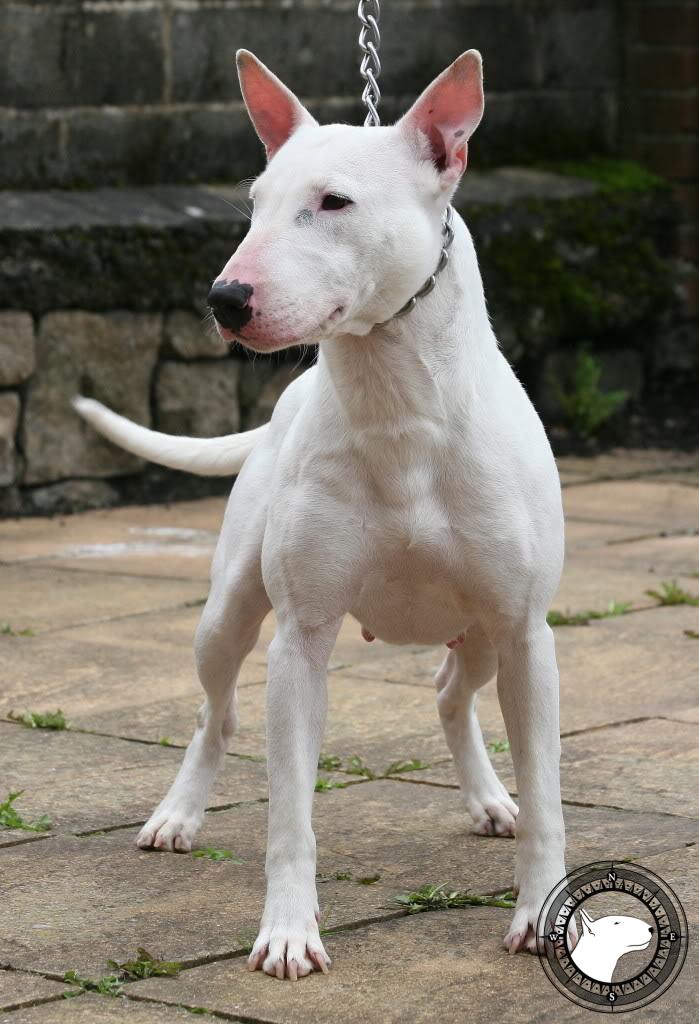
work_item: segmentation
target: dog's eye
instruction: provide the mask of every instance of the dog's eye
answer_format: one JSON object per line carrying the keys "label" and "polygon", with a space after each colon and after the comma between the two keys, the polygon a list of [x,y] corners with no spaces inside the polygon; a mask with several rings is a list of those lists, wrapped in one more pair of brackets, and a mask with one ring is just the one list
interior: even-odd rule
{"label": "dog's eye", "polygon": [[343,196],[335,194],[326,194],[323,198],[321,205],[322,210],[338,210],[343,208],[352,204],[352,200]]}
{"label": "dog's eye", "polygon": [[617,925],[621,923],[619,921],[615,921],[614,924]]}

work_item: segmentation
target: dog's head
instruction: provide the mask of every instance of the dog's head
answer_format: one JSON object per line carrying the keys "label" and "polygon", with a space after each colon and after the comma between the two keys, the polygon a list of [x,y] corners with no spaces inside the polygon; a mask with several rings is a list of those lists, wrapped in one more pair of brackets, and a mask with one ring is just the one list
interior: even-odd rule
{"label": "dog's head", "polygon": [[340,335],[366,335],[373,326],[390,318],[421,286],[434,271],[442,243],[442,218],[467,163],[467,144],[483,113],[482,64],[479,52],[471,50],[463,54],[430,85],[396,126],[369,129],[344,125],[319,126],[295,96],[248,51],[239,51],[237,58],[242,93],[252,121],[267,150],[268,166],[251,188],[254,210],[248,235],[217,278],[209,298],[220,334],[225,341],[239,340],[252,349],[265,352]]}
{"label": "dog's head", "polygon": [[587,912],[581,908],[580,913],[582,928],[582,938],[588,938],[612,957],[618,958],[628,952],[645,949],[650,944],[654,928],[638,918],[618,915],[611,915],[593,920]]}

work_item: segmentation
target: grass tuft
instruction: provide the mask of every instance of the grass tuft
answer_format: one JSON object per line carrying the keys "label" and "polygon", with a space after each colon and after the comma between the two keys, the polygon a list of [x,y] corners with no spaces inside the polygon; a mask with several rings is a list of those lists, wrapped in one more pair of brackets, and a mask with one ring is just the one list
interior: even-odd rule
{"label": "grass tuft", "polygon": [[14,806],[15,802],[22,796],[24,791],[9,792],[8,797],[0,805],[0,827],[36,832],[43,832],[50,829],[52,823],[49,816],[43,815],[34,822],[25,821]]}
{"label": "grass tuft", "polygon": [[333,780],[322,777],[318,777],[315,784],[315,792],[323,792],[335,789],[347,788],[348,783],[337,782]]}
{"label": "grass tuft", "polygon": [[390,777],[394,775],[407,773],[427,769],[431,767],[431,765],[419,759],[411,759],[407,760],[401,760],[391,763],[385,770],[382,777]]}
{"label": "grass tuft", "polygon": [[699,639],[699,631],[688,629],[683,631],[685,636],[692,639]]}
{"label": "grass tuft", "polygon": [[66,721],[64,714],[60,708],[53,712],[36,712],[26,711],[22,713],[9,712],[8,717],[12,720],[30,728],[35,728],[53,730],[65,730],[69,728],[70,723]]}
{"label": "grass tuft", "polygon": [[137,950],[137,959],[119,964],[114,960],[107,960],[108,965],[119,972],[120,980],[138,980],[153,977],[170,977],[177,976],[181,969],[181,963],[172,961],[165,961],[154,957],[140,946]]}
{"label": "grass tuft", "polygon": [[13,637],[33,637],[35,634],[33,630],[29,628],[19,630],[15,630],[9,623],[5,622],[5,623],[0,624],[0,635],[5,635]]}
{"label": "grass tuft", "polygon": [[645,590],[646,595],[655,599],[661,606],[671,606],[682,605],[699,606],[699,596],[690,593],[679,586],[676,580],[670,581],[662,581],[660,584],[660,590]]}
{"label": "grass tuft", "polygon": [[64,998],[70,998],[77,995],[82,991],[94,992],[104,996],[116,997],[122,994],[123,982],[115,975],[108,975],[98,979],[83,978],[75,970],[66,971],[63,977],[64,982],[76,986],[76,990],[69,990],[63,994]]}
{"label": "grass tuft", "polygon": [[515,907],[515,900],[513,894],[509,891],[497,896],[487,896],[474,893],[469,890],[448,890],[445,883],[438,885],[426,885],[416,890],[404,894],[395,898],[393,902],[402,907],[410,914],[432,911],[436,911],[471,906],[490,906],[510,909]]}
{"label": "grass tuft", "polygon": [[632,609],[632,602],[620,602],[612,600],[603,611],[593,610],[572,613],[568,611],[564,612],[553,609],[547,614],[547,622],[550,627],[563,626],[586,626],[593,620],[599,620],[626,614]]}
{"label": "grass tuft", "polygon": [[223,849],[207,848],[192,850],[192,857],[199,859],[205,858],[215,862],[227,861],[231,861],[237,864],[244,864],[245,861],[229,850]]}
{"label": "grass tuft", "polygon": [[493,740],[488,743],[488,749],[493,753],[501,753],[510,751],[510,745],[508,740]]}

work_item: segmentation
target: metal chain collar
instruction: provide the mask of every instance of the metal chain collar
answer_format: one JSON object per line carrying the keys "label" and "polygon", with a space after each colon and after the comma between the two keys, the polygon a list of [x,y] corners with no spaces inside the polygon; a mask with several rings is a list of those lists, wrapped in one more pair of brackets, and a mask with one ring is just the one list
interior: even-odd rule
{"label": "metal chain collar", "polygon": [[[378,109],[381,95],[377,80],[380,74],[381,66],[378,52],[380,44],[379,20],[380,16],[380,0],[359,0],[358,15],[361,25],[359,44],[362,54],[360,73],[365,82],[362,94],[362,100],[368,110],[364,124],[367,128],[381,125]],[[387,321],[405,316],[413,310],[418,300],[431,292],[435,286],[437,277],[447,264],[449,259],[449,249],[454,239],[453,216],[453,209],[450,204],[446,211],[443,226],[443,242],[438,263],[434,272],[417,292]]]}

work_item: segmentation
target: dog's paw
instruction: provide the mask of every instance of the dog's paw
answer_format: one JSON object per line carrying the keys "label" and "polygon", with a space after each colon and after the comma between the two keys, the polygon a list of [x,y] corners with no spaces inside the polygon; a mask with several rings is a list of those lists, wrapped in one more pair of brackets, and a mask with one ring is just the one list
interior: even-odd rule
{"label": "dog's paw", "polygon": [[316,922],[312,925],[296,927],[292,925],[274,925],[270,927],[262,927],[248,959],[248,970],[254,971],[260,968],[267,974],[278,979],[287,979],[295,981],[315,971],[327,973],[331,962],[322,944]]}
{"label": "dog's paw", "polygon": [[194,839],[201,825],[202,817],[192,814],[186,814],[173,808],[169,810],[164,807],[156,810],[137,836],[136,844],[139,848],[164,850],[172,852],[186,853],[191,851]]}
{"label": "dog's paw", "polygon": [[472,832],[478,835],[513,838],[515,834],[518,808],[511,798],[502,784],[493,773],[493,786],[489,787],[488,791],[469,794],[465,794],[467,807],[474,821]]}

